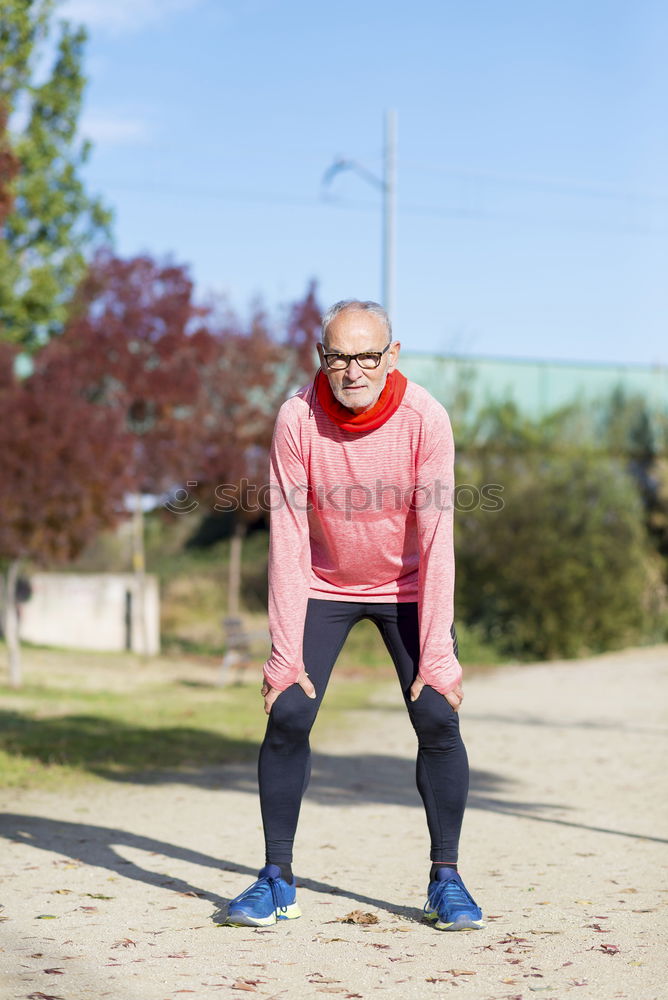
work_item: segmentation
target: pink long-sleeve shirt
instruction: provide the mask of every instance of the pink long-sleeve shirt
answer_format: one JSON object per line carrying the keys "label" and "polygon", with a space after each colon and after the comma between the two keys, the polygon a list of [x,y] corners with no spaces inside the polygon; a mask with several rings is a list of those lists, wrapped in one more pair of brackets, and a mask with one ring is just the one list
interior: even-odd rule
{"label": "pink long-sleeve shirt", "polygon": [[460,683],[462,671],[454,653],[450,630],[453,619],[454,571],[453,531],[454,445],[448,413],[423,387],[409,381],[402,402],[385,423],[370,432],[345,431],[329,417],[315,399],[311,408],[311,386],[301,389],[281,406],[275,425],[270,460],[269,622],[273,650],[263,669],[268,684],[281,691],[292,685],[303,668],[302,645],[308,598],[365,603],[417,602],[420,640],[419,677],[444,695]]}

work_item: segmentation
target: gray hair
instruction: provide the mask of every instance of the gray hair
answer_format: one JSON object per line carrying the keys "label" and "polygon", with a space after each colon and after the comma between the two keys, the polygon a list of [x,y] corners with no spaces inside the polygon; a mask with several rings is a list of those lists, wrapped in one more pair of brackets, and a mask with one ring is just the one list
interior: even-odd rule
{"label": "gray hair", "polygon": [[335,318],[341,313],[347,310],[352,310],[366,312],[376,316],[382,321],[386,329],[388,338],[388,343],[392,343],[392,328],[390,319],[386,310],[378,303],[374,301],[364,301],[353,299],[345,299],[337,302],[326,311],[322,319],[322,342],[325,343],[329,327]]}

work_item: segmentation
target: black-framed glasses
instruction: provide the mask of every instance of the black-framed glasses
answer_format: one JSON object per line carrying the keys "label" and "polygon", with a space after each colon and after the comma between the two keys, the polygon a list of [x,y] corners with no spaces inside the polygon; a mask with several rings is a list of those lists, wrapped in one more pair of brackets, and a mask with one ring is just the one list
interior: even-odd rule
{"label": "black-framed glasses", "polygon": [[328,368],[331,370],[345,370],[354,359],[362,369],[374,369],[378,367],[382,357],[388,350],[391,345],[389,342],[382,351],[376,352],[365,352],[353,355],[336,353],[324,353],[324,358]]}

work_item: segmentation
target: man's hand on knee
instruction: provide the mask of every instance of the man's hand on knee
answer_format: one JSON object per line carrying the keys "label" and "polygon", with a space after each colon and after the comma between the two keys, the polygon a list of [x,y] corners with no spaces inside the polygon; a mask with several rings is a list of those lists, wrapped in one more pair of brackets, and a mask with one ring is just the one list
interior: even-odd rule
{"label": "man's hand on knee", "polygon": [[[261,689],[261,693],[264,699],[264,709],[266,714],[269,715],[273,704],[282,692],[271,687],[265,679]],[[296,682],[303,690],[308,697],[314,699],[316,698],[316,691],[304,668],[297,678]]]}
{"label": "man's hand on knee", "polygon": [[[463,690],[461,684],[458,684],[452,691],[444,695],[445,698],[454,710],[458,711],[463,700]],[[424,681],[419,675],[413,683],[410,690],[410,701],[416,701],[425,685]]]}
{"label": "man's hand on knee", "polygon": [[446,699],[455,711],[458,711],[461,706],[463,699],[463,690],[461,684],[458,684],[452,691],[445,695]]}

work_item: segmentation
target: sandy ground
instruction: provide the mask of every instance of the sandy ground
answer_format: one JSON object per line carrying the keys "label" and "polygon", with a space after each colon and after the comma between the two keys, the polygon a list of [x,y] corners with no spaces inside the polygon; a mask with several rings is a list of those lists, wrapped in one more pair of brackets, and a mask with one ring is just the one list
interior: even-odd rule
{"label": "sandy ground", "polygon": [[[433,997],[508,998],[629,998],[651,1000],[668,997],[667,929],[666,710],[667,645],[575,662],[498,670],[469,680],[461,722],[472,765],[472,786],[462,839],[461,872],[488,919],[485,930],[458,934],[439,932],[421,921],[428,867],[426,825],[414,782],[414,737],[394,687],[383,689],[373,710],[352,713],[337,740],[314,737],[314,774],[302,811],[295,866],[303,918],[260,930],[218,926],[227,901],[250,882],[262,861],[262,837],[253,766],[237,765],[159,782],[90,784],[67,798],[41,792],[7,792],[0,795],[3,874],[0,968],[3,1000],[106,997],[133,1000],[236,997],[252,992],[264,997]],[[377,924],[363,925],[340,922],[355,909],[375,915]]]}

